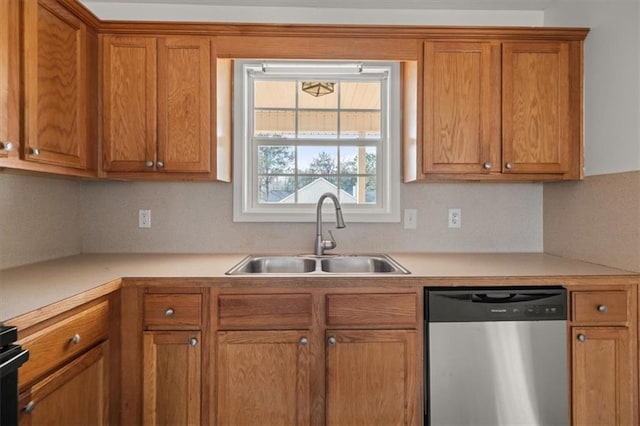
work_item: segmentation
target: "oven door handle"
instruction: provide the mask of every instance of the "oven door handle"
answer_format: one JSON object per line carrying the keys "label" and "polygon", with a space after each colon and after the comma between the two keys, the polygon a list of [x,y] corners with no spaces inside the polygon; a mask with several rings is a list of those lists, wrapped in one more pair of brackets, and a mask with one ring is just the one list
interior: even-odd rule
{"label": "oven door handle", "polygon": [[21,366],[29,359],[29,350],[23,350],[19,347],[16,347],[19,349],[15,355],[3,362],[0,366],[0,378],[5,376],[16,371]]}

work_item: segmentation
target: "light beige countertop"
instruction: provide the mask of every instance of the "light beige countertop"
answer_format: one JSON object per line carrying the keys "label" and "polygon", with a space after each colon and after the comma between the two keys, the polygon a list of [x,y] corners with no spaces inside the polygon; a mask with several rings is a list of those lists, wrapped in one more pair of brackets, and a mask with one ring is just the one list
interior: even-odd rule
{"label": "light beige countertop", "polygon": [[[90,290],[97,294],[118,289],[122,278],[211,278],[218,282],[222,279],[229,283],[239,279],[246,282],[247,276],[225,276],[224,273],[243,259],[246,254],[85,254],[0,270],[0,321],[7,320],[72,297],[76,297]],[[610,276],[637,275],[626,271],[540,253],[480,254],[462,253],[440,254],[427,253],[415,254],[398,254],[390,255],[412,273],[405,276],[414,285],[419,278],[543,277]],[[334,278],[346,275],[314,275],[313,279]]]}

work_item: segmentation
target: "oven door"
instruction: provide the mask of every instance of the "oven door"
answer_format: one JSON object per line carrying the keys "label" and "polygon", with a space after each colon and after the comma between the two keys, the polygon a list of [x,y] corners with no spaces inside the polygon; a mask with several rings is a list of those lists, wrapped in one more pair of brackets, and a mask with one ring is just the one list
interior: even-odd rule
{"label": "oven door", "polygon": [[28,360],[29,356],[28,350],[23,350],[19,345],[9,345],[1,348],[0,355],[0,395],[3,395],[0,399],[0,425],[5,426],[17,426],[18,422],[18,369]]}

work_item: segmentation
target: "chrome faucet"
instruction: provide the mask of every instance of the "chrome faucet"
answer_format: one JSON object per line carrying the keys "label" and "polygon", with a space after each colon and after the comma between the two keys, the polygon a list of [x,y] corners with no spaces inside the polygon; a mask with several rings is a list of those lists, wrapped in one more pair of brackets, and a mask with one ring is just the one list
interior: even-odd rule
{"label": "chrome faucet", "polygon": [[343,217],[340,203],[335,194],[328,192],[321,195],[317,203],[316,234],[314,249],[314,254],[320,256],[324,254],[324,250],[329,250],[336,247],[336,242],[330,230],[329,229],[330,239],[328,240],[323,240],[322,231],[322,206],[325,199],[329,198],[333,202],[336,213],[336,228],[342,228],[346,227]]}

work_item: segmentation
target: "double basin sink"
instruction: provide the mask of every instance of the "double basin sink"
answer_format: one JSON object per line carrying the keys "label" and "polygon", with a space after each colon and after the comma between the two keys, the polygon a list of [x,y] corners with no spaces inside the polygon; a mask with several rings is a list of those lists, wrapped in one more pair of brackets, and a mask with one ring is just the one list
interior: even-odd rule
{"label": "double basin sink", "polygon": [[278,256],[249,256],[225,274],[229,275],[278,274],[407,274],[411,273],[386,254],[377,254],[375,255],[339,255],[317,256],[310,255]]}

